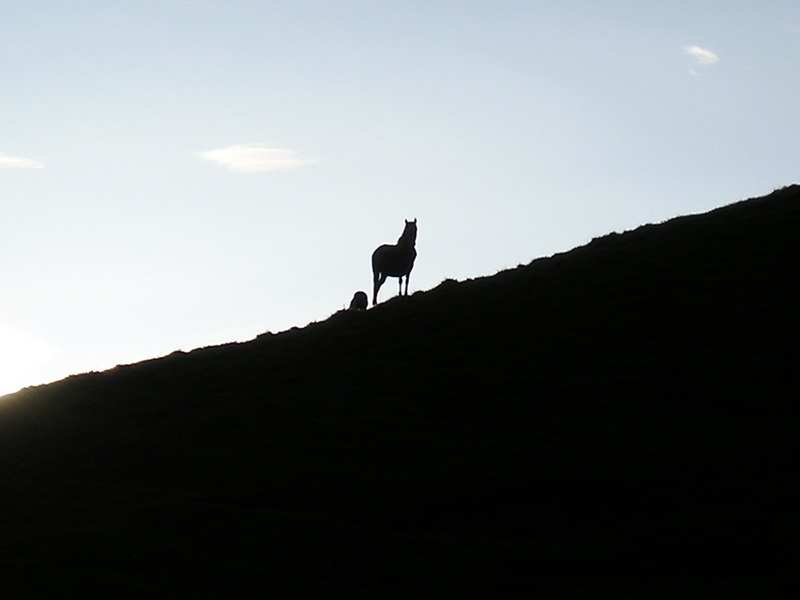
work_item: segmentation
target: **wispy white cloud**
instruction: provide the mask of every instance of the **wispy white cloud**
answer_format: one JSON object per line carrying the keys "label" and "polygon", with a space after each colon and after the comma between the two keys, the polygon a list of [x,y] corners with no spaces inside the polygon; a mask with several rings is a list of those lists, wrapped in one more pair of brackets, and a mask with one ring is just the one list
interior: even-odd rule
{"label": "wispy white cloud", "polygon": [[693,64],[699,66],[706,66],[714,64],[719,61],[719,57],[711,51],[695,45],[690,46],[685,46],[684,51],[685,55],[689,56]]}
{"label": "wispy white cloud", "polygon": [[262,144],[246,144],[230,146],[226,148],[198,153],[199,157],[235,171],[244,172],[271,172],[298,167],[319,162],[315,159],[299,159],[291,150],[268,147]]}
{"label": "wispy white cloud", "polygon": [[0,153],[0,167],[43,169],[43,164],[29,159],[17,157],[9,156],[3,153]]}

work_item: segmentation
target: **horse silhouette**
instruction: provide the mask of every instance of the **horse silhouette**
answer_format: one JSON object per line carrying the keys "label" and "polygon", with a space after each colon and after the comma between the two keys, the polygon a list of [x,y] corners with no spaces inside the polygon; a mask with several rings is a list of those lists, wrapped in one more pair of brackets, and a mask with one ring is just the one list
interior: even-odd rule
{"label": "horse silhouette", "polygon": [[405,220],[405,227],[396,245],[381,245],[372,253],[372,263],[374,290],[373,295],[373,305],[377,304],[377,296],[380,288],[388,276],[399,277],[399,290],[398,295],[402,293],[403,276],[405,279],[405,295],[407,295],[409,279],[417,253],[415,249],[415,242],[417,234],[417,222],[415,218],[414,221]]}

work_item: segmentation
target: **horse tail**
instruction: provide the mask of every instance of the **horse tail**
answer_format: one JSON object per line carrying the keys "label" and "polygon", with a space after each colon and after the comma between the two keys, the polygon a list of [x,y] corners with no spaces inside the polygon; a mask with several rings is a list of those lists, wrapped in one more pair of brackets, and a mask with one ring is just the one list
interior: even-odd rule
{"label": "horse tail", "polygon": [[376,248],[376,251],[372,253],[371,261],[373,276],[373,298],[372,302],[373,306],[377,303],[377,295],[379,287],[379,268],[377,264],[377,256],[378,252]]}
{"label": "horse tail", "polygon": [[380,288],[386,279],[386,275],[382,275],[379,263],[382,247],[379,247],[373,252],[372,257],[373,285],[373,306],[377,304],[377,295]]}

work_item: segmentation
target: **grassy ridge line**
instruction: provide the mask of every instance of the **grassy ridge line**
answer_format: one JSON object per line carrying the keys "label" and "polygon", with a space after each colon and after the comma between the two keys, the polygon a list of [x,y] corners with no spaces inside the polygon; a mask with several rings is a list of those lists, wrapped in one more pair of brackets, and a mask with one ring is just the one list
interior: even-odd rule
{"label": "grassy ridge line", "polygon": [[[673,597],[677,593],[724,595],[737,588],[763,593],[791,571],[785,547],[798,532],[794,471],[785,462],[796,453],[793,361],[784,348],[797,337],[797,277],[793,259],[800,248],[800,188],[792,187],[763,198],[597,240],[581,248],[490,277],[443,284],[429,292],[389,301],[364,313],[338,313],[325,322],[244,343],[203,349],[31,389],[5,400],[0,408],[0,527],[7,533],[0,590],[86,590],[86,580],[105,582],[104,592],[169,590],[178,596],[210,597],[255,585],[281,597],[501,597],[519,585],[544,595],[578,597]],[[48,568],[49,578],[31,581],[31,569]]]}

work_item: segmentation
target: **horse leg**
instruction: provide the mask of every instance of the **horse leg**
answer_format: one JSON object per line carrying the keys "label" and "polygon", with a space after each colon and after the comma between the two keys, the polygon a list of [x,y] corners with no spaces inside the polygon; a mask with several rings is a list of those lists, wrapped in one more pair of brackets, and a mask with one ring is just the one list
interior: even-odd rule
{"label": "horse leg", "polygon": [[408,288],[410,276],[410,269],[409,271],[405,277],[405,294],[407,297],[408,293]]}

